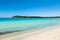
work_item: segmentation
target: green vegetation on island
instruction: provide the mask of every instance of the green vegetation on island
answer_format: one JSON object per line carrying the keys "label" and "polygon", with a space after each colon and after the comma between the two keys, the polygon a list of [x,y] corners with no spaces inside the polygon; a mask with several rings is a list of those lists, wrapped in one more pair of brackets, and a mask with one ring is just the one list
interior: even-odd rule
{"label": "green vegetation on island", "polygon": [[39,16],[14,16],[11,18],[42,18]]}
{"label": "green vegetation on island", "polygon": [[60,16],[52,16],[48,17],[36,16],[20,16],[16,15],[18,16],[14,16],[11,18],[60,18]]}

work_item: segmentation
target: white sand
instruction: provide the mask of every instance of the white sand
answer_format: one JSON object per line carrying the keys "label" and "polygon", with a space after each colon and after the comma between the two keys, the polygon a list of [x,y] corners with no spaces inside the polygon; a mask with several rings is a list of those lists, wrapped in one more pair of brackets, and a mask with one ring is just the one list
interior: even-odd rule
{"label": "white sand", "polygon": [[52,27],[51,27],[43,29],[44,30],[39,30],[39,29],[34,31],[26,32],[21,34],[17,34],[13,36],[12,34],[12,36],[0,37],[0,40],[60,40],[60,25]]}

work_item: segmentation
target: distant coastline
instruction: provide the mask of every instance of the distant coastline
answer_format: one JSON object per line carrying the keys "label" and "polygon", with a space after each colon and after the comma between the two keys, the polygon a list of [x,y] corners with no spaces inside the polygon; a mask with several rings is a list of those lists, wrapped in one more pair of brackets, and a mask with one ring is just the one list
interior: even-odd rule
{"label": "distant coastline", "polygon": [[60,16],[52,16],[48,17],[36,16],[22,16],[16,15],[18,16],[14,16],[11,18],[60,18]]}

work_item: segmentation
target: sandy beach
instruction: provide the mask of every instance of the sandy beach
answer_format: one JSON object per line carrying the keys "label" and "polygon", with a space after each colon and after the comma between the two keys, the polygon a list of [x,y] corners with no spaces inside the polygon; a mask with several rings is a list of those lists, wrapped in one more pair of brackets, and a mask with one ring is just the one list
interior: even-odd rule
{"label": "sandy beach", "polygon": [[60,40],[60,25],[55,25],[57,26],[53,26],[43,29],[39,29],[27,32],[20,33],[16,34],[17,33],[13,34],[15,33],[11,34],[7,34],[9,35],[2,37],[4,36],[0,36],[0,40]]}

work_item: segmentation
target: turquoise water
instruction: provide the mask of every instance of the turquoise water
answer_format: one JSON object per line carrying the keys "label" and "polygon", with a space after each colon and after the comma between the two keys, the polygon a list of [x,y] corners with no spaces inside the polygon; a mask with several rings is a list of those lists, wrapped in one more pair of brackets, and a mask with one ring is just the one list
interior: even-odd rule
{"label": "turquoise water", "polygon": [[58,24],[60,20],[60,18],[18,18],[20,19],[12,18],[0,18],[0,32],[6,32],[10,31],[23,30],[28,30],[40,28],[50,27],[50,26]]}

